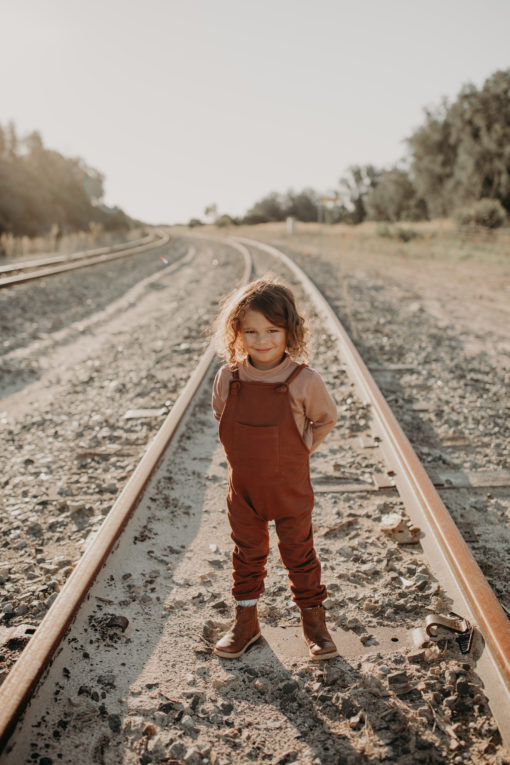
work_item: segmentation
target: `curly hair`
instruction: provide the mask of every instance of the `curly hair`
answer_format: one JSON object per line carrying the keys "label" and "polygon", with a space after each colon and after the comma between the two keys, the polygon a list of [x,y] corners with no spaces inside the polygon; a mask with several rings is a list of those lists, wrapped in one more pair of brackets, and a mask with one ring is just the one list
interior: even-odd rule
{"label": "curly hair", "polygon": [[228,294],[221,303],[219,314],[212,327],[217,354],[232,368],[246,357],[240,333],[242,319],[247,312],[252,310],[263,314],[265,318],[276,326],[285,328],[287,336],[286,354],[291,358],[306,361],[308,357],[309,332],[304,318],[298,313],[293,292],[286,286],[272,277],[266,277],[252,282]]}

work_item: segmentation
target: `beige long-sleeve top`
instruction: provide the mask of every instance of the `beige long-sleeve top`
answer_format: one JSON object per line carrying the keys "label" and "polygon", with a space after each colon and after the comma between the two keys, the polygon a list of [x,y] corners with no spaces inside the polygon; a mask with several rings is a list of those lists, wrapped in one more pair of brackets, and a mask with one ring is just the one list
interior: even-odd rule
{"label": "beige long-sleeve top", "polygon": [[[289,393],[292,412],[304,442],[312,453],[333,428],[337,419],[336,405],[329,394],[321,377],[314,369],[305,366],[289,386]],[[258,370],[247,359],[239,364],[239,376],[241,380],[274,383],[284,382],[296,367],[297,363],[286,357],[279,365],[269,370]],[[220,420],[229,392],[229,385],[232,378],[232,370],[225,364],[217,373],[213,384],[212,405],[216,419]]]}

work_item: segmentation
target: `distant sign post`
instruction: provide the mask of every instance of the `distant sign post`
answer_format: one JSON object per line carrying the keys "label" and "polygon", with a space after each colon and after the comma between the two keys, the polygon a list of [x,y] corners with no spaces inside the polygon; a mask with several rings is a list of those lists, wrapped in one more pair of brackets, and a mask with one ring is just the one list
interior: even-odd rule
{"label": "distant sign post", "polygon": [[340,201],[338,196],[333,196],[331,197],[323,197],[320,199],[319,212],[321,209],[323,213],[322,216],[322,221],[320,222],[325,222],[325,218],[326,218],[325,214],[326,210],[330,210],[334,208],[334,206]]}
{"label": "distant sign post", "polygon": [[295,231],[295,219],[293,216],[289,216],[286,218],[286,222],[287,232],[289,235],[293,235]]}

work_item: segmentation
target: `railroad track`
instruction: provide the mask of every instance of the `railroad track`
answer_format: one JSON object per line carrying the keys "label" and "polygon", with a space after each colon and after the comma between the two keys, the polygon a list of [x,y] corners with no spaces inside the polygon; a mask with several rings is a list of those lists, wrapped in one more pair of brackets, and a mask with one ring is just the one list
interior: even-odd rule
{"label": "railroad track", "polygon": [[[245,743],[238,761],[257,758],[257,745],[236,728],[229,715],[234,710],[245,728],[254,722],[247,701],[261,705],[256,716],[273,739],[274,754],[304,762],[341,754],[362,762],[368,723],[380,718],[391,721],[376,737],[378,747],[391,747],[406,707],[423,720],[411,731],[416,738],[427,715],[414,694],[421,693],[430,708],[431,727],[445,738],[452,754],[463,751],[463,737],[473,736],[485,700],[468,694],[469,678],[479,675],[505,742],[510,742],[510,624],[390,410],[335,315],[303,273],[289,260],[269,246],[243,239],[235,244],[246,259],[246,279],[251,269],[247,250],[253,254],[257,271],[280,270],[308,302],[328,364],[328,384],[341,404],[341,431],[312,462],[320,526],[315,530],[327,580],[333,578],[331,611],[362,612],[365,620],[338,618],[335,623],[342,664],[313,670],[312,684],[295,622],[282,604],[287,595],[269,594],[263,633],[267,642],[227,668],[210,655],[210,644],[229,616],[222,594],[229,588],[225,560],[227,531],[222,513],[225,467],[208,411],[212,350],[207,351],[174,408],[86,552],[0,690],[0,726],[5,762],[56,761],[69,746],[95,762],[128,762],[131,755],[203,761],[235,761],[237,739]],[[466,687],[459,715],[468,728],[461,734],[455,716],[445,714],[443,701],[426,692],[435,658],[456,668]],[[440,593],[448,606],[466,621],[432,641],[422,630],[434,623],[429,602]],[[389,619],[386,592],[379,601],[377,574],[382,574],[383,561],[392,581],[411,595],[404,610]],[[288,726],[297,718],[309,720],[308,731],[297,731],[290,750]],[[388,672],[388,665],[400,666],[405,655],[412,657],[412,672]],[[365,702],[365,695],[386,707],[373,716]],[[191,627],[202,613],[210,616],[201,634]],[[460,654],[467,646],[470,625],[476,627],[470,652]],[[428,569],[420,566],[417,527]],[[351,593],[354,606],[342,604],[341,593]],[[213,752],[202,745],[204,736],[213,742]],[[336,705],[339,722],[334,724],[330,707]],[[383,655],[386,673],[372,655]],[[247,676],[254,688],[241,692]],[[403,522],[391,524],[391,516],[405,517]],[[463,644],[448,640],[462,633]],[[410,627],[421,628],[422,635],[412,634]],[[31,704],[14,729],[30,697]],[[415,528],[408,526],[402,504]],[[376,661],[371,677],[365,668]],[[348,548],[341,538],[356,540]],[[268,711],[261,698],[274,704]],[[207,692],[216,693],[214,706]],[[316,744],[320,728],[324,741]],[[353,681],[347,690],[343,677]],[[370,517],[378,512],[380,524]]]}
{"label": "railroad track", "polygon": [[124,243],[87,251],[82,251],[65,255],[56,255],[28,260],[0,267],[0,288],[4,288],[34,280],[43,278],[92,265],[108,262],[155,249],[164,245],[169,241],[169,235],[159,230],[154,233],[128,244]]}

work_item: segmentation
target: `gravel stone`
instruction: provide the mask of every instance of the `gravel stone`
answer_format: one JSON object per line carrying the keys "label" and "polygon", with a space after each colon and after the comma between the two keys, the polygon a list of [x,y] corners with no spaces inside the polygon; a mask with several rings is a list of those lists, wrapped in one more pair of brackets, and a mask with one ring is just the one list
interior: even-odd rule
{"label": "gravel stone", "polygon": [[[67,736],[52,740],[59,720],[66,720],[73,744],[94,730],[94,758],[106,762],[205,761],[224,762],[396,762],[452,761],[461,754],[465,761],[504,762],[505,756],[471,657],[461,655],[454,640],[417,651],[376,645],[377,628],[406,629],[423,625],[424,613],[449,611],[449,603],[428,568],[419,544],[401,547],[380,529],[381,520],[391,512],[406,518],[405,507],[396,492],[343,491],[346,483],[372,484],[372,475],[387,469],[377,446],[365,449],[359,440],[370,436],[370,410],[357,399],[338,352],[305,300],[311,318],[314,352],[311,359],[335,397],[340,416],[337,428],[311,459],[316,498],[314,535],[326,582],[331,582],[327,616],[329,627],[358,641],[359,651],[317,666],[304,653],[290,656],[273,649],[268,632],[237,661],[222,661],[210,649],[230,623],[230,538],[225,514],[226,464],[217,442],[207,389],[200,398],[172,457],[171,470],[160,465],[138,525],[128,526],[135,552],[120,559],[112,580],[102,579],[87,603],[86,633],[65,645],[67,676],[56,658],[51,669],[58,679],[45,723],[37,722],[37,748],[55,760]],[[22,311],[1,294],[14,319],[4,363],[8,412],[1,461],[6,509],[0,520],[2,543],[0,631],[22,622],[13,610],[24,604],[35,626],[110,509],[147,446],[163,419],[123,417],[128,410],[171,408],[205,344],[202,332],[216,311],[218,297],[238,278],[240,268],[221,244],[200,243],[195,260],[130,299],[127,293],[138,279],[162,268],[147,257],[143,266],[115,267],[108,282],[104,274],[31,292],[43,333],[48,326],[48,305],[62,304],[57,328],[41,339],[27,321],[28,291],[18,290]],[[406,260],[345,259],[338,252],[303,255],[295,239],[284,244],[326,293],[346,324],[429,470],[501,469],[508,458],[507,425],[496,421],[508,387],[491,354],[497,342],[469,330],[470,317],[462,315],[460,297],[434,302],[434,295],[449,287],[446,279],[424,275],[427,293],[418,295]],[[474,548],[501,591],[509,579],[504,555],[488,555],[493,541],[502,546],[510,517],[505,492],[458,491],[451,486],[442,493],[458,519],[476,530]],[[268,626],[300,629],[272,530],[266,589],[259,607],[263,635]],[[77,290],[91,300],[118,275],[125,288],[98,297],[99,309],[75,307]],[[270,256],[255,255],[257,273],[277,270]],[[168,259],[189,245],[176,236],[168,249]],[[113,299],[126,301],[100,319],[98,313]],[[129,621],[129,629],[107,625],[120,614]],[[12,666],[20,647],[6,652],[5,663]],[[63,294],[70,286],[72,301]]]}

